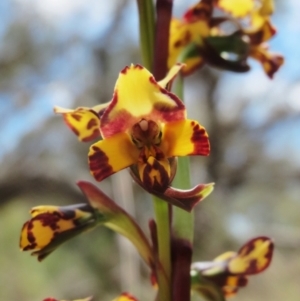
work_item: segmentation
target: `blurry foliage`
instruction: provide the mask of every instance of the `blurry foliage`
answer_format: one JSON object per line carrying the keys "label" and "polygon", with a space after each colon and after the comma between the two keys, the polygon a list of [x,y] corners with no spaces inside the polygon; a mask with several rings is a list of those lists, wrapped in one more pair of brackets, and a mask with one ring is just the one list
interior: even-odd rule
{"label": "blurry foliage", "polygon": [[[0,267],[0,300],[41,300],[47,296],[76,298],[94,294],[96,300],[109,300],[120,291],[119,262],[119,250],[113,234],[102,227],[69,242],[40,264],[35,259],[18,251],[18,239],[22,222],[29,218],[28,210],[39,203],[64,205],[85,200],[74,183],[79,179],[92,180],[87,167],[87,145],[79,143],[63,124],[60,117],[53,116],[51,108],[54,104],[75,107],[80,103],[90,106],[110,99],[116,75],[123,66],[132,62],[139,63],[138,45],[130,30],[135,24],[129,24],[127,16],[135,10],[133,1],[112,1],[113,13],[109,24],[96,38],[88,39],[88,32],[61,33],[59,24],[47,20],[32,7],[35,2],[11,0],[5,0],[3,5],[8,16],[1,31],[0,62],[1,161],[0,178]],[[277,246],[273,264],[268,271],[255,279],[251,279],[248,288],[241,291],[235,300],[296,300],[300,292],[298,280],[300,271],[299,257],[300,237],[300,184],[299,143],[293,137],[294,128],[299,128],[299,111],[288,105],[285,100],[292,86],[299,85],[299,78],[287,84],[279,73],[271,84],[255,68],[250,75],[238,75],[242,78],[223,72],[204,68],[187,80],[186,99],[190,117],[198,119],[207,128],[212,144],[212,154],[208,159],[192,158],[192,182],[216,181],[216,188],[213,194],[196,208],[195,260],[209,260],[228,249],[235,249],[249,238],[258,234],[274,237]],[[150,198],[134,185],[136,216],[147,233],[147,220],[152,216]],[[142,288],[149,285],[147,276],[142,278],[132,291],[150,300]],[[111,180],[106,180],[99,186],[112,197]],[[292,141],[285,146],[277,145],[286,143],[288,135]],[[263,88],[257,81],[266,81]]]}

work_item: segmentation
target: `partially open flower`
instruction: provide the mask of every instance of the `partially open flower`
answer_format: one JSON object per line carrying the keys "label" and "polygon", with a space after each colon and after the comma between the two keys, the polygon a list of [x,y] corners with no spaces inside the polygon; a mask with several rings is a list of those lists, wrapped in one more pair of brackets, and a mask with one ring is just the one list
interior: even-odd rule
{"label": "partially open flower", "polygon": [[[260,273],[268,267],[272,259],[274,244],[270,238],[262,236],[253,239],[249,241],[237,252],[227,252],[214,259],[212,262],[197,262],[192,264],[191,277],[192,275],[192,289],[205,296],[209,300],[223,300],[219,293],[220,291],[226,298],[235,294],[239,288],[245,286],[248,281],[248,276]],[[210,296],[216,296],[213,298]]]}
{"label": "partially open flower", "polygon": [[24,224],[21,232],[20,247],[23,251],[33,251],[31,255],[37,255],[40,262],[47,256],[61,244],[83,232],[94,228],[97,226],[102,225],[124,236],[131,241],[148,266],[152,269],[154,265],[154,254],[149,242],[145,235],[133,218],[123,209],[96,187],[88,182],[80,181],[78,185],[88,200],[90,204],[80,204],[62,207],[52,206],[42,206],[34,207],[31,211],[32,218]]}
{"label": "partially open flower", "polygon": [[32,218],[24,224],[21,234],[20,243],[20,248],[24,251],[33,251],[32,255],[37,255],[40,262],[43,259],[58,247],[59,245],[85,231],[95,227],[102,218],[101,214],[87,204],[77,204],[79,205],[74,205],[62,207],[52,206],[40,206],[32,208],[31,212]]}

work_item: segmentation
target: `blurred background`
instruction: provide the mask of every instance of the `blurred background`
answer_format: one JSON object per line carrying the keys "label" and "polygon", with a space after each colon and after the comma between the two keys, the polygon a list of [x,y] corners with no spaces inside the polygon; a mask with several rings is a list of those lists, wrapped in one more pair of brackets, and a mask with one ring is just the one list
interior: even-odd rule
{"label": "blurred background", "polygon": [[[131,245],[105,228],[99,228],[74,239],[62,246],[41,263],[27,253],[20,253],[18,245],[20,229],[29,216],[28,210],[35,205],[48,204],[66,205],[85,201],[75,182],[79,180],[95,181],[88,172],[87,155],[89,144],[79,143],[60,117],[53,114],[53,105],[71,108],[94,105],[110,100],[118,73],[125,65],[141,62],[138,47],[138,24],[136,3],[132,0],[112,0],[108,1],[90,0],[0,0],[0,7],[0,211],[0,301],[40,301],[50,296],[60,299],[73,299],[94,295],[96,300],[110,300],[124,290],[129,291],[144,301],[153,300],[154,293],[148,281],[148,271]],[[250,61],[252,70],[245,74],[235,74],[206,67],[186,79],[185,99],[190,117],[198,120],[206,127],[211,138],[212,152],[209,158],[192,157],[192,184],[214,181],[217,185],[212,195],[196,208],[196,224],[194,261],[210,260],[228,250],[236,250],[250,238],[266,234],[275,240],[276,248],[272,265],[265,273],[251,278],[247,288],[241,290],[235,300],[251,301],[276,300],[298,300],[300,293],[300,98],[300,2],[296,0],[278,1],[273,20],[278,29],[278,34],[271,42],[271,49],[284,55],[286,61],[273,80],[268,79],[258,62]],[[148,234],[148,221],[153,215],[151,200],[128,176],[126,170],[97,185],[135,216],[143,229]],[[174,13],[179,17],[194,1],[175,0]]]}

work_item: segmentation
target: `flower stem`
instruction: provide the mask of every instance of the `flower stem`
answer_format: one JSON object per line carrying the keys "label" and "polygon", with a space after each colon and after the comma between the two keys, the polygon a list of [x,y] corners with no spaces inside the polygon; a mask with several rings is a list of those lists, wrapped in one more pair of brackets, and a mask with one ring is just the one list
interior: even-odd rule
{"label": "flower stem", "polygon": [[[158,257],[163,270],[157,269],[158,276],[159,292],[159,301],[171,301],[171,287],[170,283],[171,277],[171,264],[170,229],[170,220],[169,209],[168,204],[157,197],[153,196],[154,204],[154,208],[156,219],[157,230],[158,250]],[[165,280],[165,279],[167,279],[167,284]]]}
{"label": "flower stem", "polygon": [[[172,301],[179,301],[183,300],[188,301],[190,300],[190,289],[191,285],[190,278],[190,268],[192,259],[193,249],[194,221],[194,212],[189,213],[179,208],[174,207],[173,216],[173,227],[172,250]],[[173,183],[175,187],[183,189],[190,189],[190,162],[188,157],[179,157],[178,159],[177,172]],[[179,75],[175,88],[176,93],[179,98],[183,99],[183,77]]]}
{"label": "flower stem", "polygon": [[154,37],[155,22],[154,13],[154,6],[152,0],[137,0],[138,9],[139,15],[140,41],[140,45],[141,49],[143,65],[149,70],[151,71],[153,67]]}
{"label": "flower stem", "polygon": [[[194,229],[194,215],[193,211],[189,213],[180,209],[181,208],[174,207],[173,217],[174,233],[177,238],[183,238],[188,240],[191,244],[193,243]],[[177,188],[184,189],[188,189],[191,187],[190,174],[190,161],[189,157],[179,157],[178,159],[177,172],[173,184]],[[184,86],[183,81],[183,76],[179,75],[176,82],[175,88],[175,92],[178,97],[183,100],[183,90]]]}
{"label": "flower stem", "polygon": [[[172,11],[172,0],[157,0],[156,5],[156,11],[157,15],[156,24],[154,21],[154,9],[152,0],[137,0],[139,13],[140,35],[143,65],[149,70],[152,71],[154,76],[157,81],[163,78],[167,72],[167,65],[169,41],[169,30]],[[170,214],[168,204],[154,196],[154,209],[156,218],[158,251],[158,262],[156,267],[157,279],[159,288],[158,293],[158,301],[171,301],[171,251]]]}
{"label": "flower stem", "polygon": [[160,80],[165,77],[168,69],[167,63],[168,59],[169,45],[169,37],[170,25],[172,14],[172,10],[173,0],[157,0],[156,5],[157,17],[155,31],[154,57],[154,64],[153,66],[154,76],[156,80]]}

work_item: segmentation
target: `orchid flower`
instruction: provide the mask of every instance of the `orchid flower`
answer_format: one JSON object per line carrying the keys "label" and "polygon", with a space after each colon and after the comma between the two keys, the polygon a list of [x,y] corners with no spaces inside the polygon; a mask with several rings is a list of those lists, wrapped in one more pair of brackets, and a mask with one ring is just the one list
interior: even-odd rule
{"label": "orchid flower", "polygon": [[[284,60],[282,56],[268,51],[268,45],[265,43],[274,36],[276,31],[270,20],[270,17],[274,9],[274,4],[272,0],[202,0],[187,10],[182,19],[172,19],[170,30],[169,52],[170,54],[168,64],[171,66],[178,61],[186,63],[183,73],[187,75],[191,73],[196,69],[201,67],[205,63],[220,68],[237,72],[245,72],[249,70],[247,62],[248,57],[258,60],[262,65],[267,75],[272,78],[274,74],[279,68],[283,64]],[[213,16],[214,9],[216,7],[222,10],[224,15]],[[232,27],[236,29],[232,31],[227,30]],[[226,22],[227,26],[223,26]]]}
{"label": "orchid flower", "polygon": [[[213,184],[201,184],[186,192],[173,189],[169,186],[176,172],[176,162],[175,157],[179,156],[200,155],[207,156],[210,151],[208,136],[206,130],[197,121],[186,118],[186,110],[182,101],[175,95],[169,91],[170,84],[183,65],[175,65],[163,80],[157,82],[151,73],[140,65],[130,65],[121,71],[115,86],[112,100],[103,106],[91,109],[81,108],[74,110],[55,108],[55,112],[63,114],[65,120],[70,128],[74,129],[80,140],[87,140],[95,134],[97,128],[103,139],[95,143],[91,147],[88,155],[90,171],[97,181],[101,181],[113,174],[125,168],[130,167],[134,178],[139,184],[152,194],[158,195],[165,200],[188,211],[212,191]],[[88,125],[92,123],[95,127],[92,132]]]}
{"label": "orchid flower", "polygon": [[24,224],[21,232],[20,247],[23,251],[33,251],[32,255],[37,255],[40,262],[43,259],[61,244],[65,241],[83,232],[96,226],[99,220],[103,219],[102,215],[97,213],[92,207],[87,204],[79,204],[75,205],[61,207],[53,206],[40,206],[32,208],[30,211],[32,218]]}
{"label": "orchid flower", "polygon": [[248,281],[248,276],[260,273],[268,267],[272,259],[274,245],[271,239],[267,237],[261,236],[250,240],[242,246],[238,252],[227,252],[217,257],[211,262],[199,262],[193,263],[191,268],[192,284],[192,289],[205,296],[209,301],[224,300],[223,297],[229,297],[235,295],[239,288],[245,286]]}

